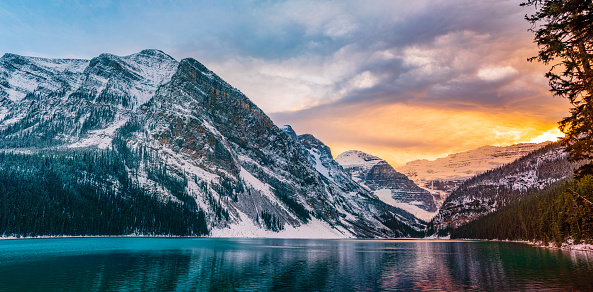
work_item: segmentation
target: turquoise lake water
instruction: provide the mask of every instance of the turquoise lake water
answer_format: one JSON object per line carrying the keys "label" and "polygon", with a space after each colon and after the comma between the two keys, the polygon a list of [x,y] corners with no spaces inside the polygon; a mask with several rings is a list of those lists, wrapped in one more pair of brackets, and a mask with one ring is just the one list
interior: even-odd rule
{"label": "turquoise lake water", "polygon": [[410,290],[459,291],[464,290],[493,291],[548,290],[570,290],[593,291],[593,253],[536,248],[524,244],[503,242],[472,242],[405,240],[317,240],[295,239],[224,239],[202,238],[62,238],[58,239],[34,239],[0,240],[0,291],[359,291]]}

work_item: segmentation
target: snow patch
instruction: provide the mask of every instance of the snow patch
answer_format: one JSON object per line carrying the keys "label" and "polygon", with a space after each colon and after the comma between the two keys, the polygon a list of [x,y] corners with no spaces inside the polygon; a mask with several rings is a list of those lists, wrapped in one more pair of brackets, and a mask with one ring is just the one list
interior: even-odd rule
{"label": "snow patch", "polygon": [[272,193],[271,189],[270,189],[269,185],[266,184],[262,182],[245,169],[241,167],[240,176],[248,185],[257,190],[263,193],[268,194]]}
{"label": "snow patch", "polygon": [[129,117],[120,120],[114,123],[110,126],[104,129],[89,131],[89,137],[67,146],[69,148],[78,148],[85,147],[96,146],[100,149],[107,149],[110,147],[116,130],[125,124],[129,119]]}
{"label": "snow patch", "polygon": [[383,162],[383,160],[375,156],[367,154],[361,151],[354,150],[350,150],[338,155],[335,160],[341,165],[345,168],[364,167],[362,168],[368,169],[372,168],[376,164]]}
{"label": "snow patch", "polygon": [[412,214],[418,218],[424,221],[429,221],[438,214],[438,210],[434,212],[429,212],[420,208],[415,205],[422,205],[422,203],[417,201],[413,201],[409,203],[405,203],[397,201],[392,197],[392,190],[384,188],[373,192],[380,200],[387,204],[404,210]]}
{"label": "snow patch", "polygon": [[399,203],[393,199],[391,190],[389,189],[384,188],[376,191],[374,191],[374,193],[379,199],[387,204],[392,205],[390,206],[394,206]]}
{"label": "snow patch", "polygon": [[317,171],[325,177],[331,181],[334,182],[333,178],[331,177],[328,169],[322,164],[321,157],[320,153],[312,149],[307,149],[307,150],[314,159],[315,165],[314,165]]}
{"label": "snow patch", "polygon": [[245,214],[239,211],[239,222],[231,224],[229,227],[215,229],[211,230],[210,237],[227,237],[250,238],[299,238],[322,239],[330,239],[353,238],[353,235],[344,230],[338,230],[333,228],[327,223],[314,218],[311,219],[308,224],[306,224],[296,227],[285,225],[283,230],[276,232],[264,229],[254,224],[252,220]]}

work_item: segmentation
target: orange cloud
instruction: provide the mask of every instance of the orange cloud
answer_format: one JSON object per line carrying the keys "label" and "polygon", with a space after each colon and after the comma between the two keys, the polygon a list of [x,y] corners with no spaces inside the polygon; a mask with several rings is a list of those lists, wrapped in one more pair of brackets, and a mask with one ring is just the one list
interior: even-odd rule
{"label": "orange cloud", "polygon": [[344,151],[354,149],[370,153],[386,160],[394,166],[398,166],[415,159],[432,159],[486,145],[495,145],[500,146],[532,141],[537,142],[543,138],[553,138],[554,130],[557,126],[555,120],[543,118],[539,115],[528,114],[516,111],[486,110],[469,110],[432,107],[404,104],[393,104],[379,107],[357,108],[353,105],[336,110],[330,115],[323,115],[300,121],[292,126],[300,133],[312,133],[328,145],[335,156]]}

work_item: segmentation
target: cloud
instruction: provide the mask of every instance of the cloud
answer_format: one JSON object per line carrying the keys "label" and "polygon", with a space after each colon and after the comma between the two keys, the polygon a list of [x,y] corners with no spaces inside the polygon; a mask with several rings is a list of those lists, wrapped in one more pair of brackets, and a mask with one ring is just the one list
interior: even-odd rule
{"label": "cloud", "polygon": [[395,165],[399,165],[414,159],[431,159],[487,145],[508,145],[523,142],[527,142],[556,127],[555,121],[550,121],[538,114],[532,115],[519,110],[498,111],[494,110],[477,110],[469,108],[453,108],[398,103],[379,107],[362,103],[357,105],[351,104],[338,107],[323,106],[297,112],[277,113],[271,115],[273,119],[280,121],[299,121],[292,124],[298,134],[312,133],[330,146],[335,155],[347,150],[356,149],[376,154]]}
{"label": "cloud", "polygon": [[477,71],[477,77],[485,81],[499,81],[516,76],[519,72],[511,66],[507,66],[503,67],[495,67],[483,68]]}
{"label": "cloud", "polygon": [[[472,1],[434,1],[427,5],[423,2],[418,5],[397,5],[392,1],[384,1],[372,6],[360,1],[335,2],[325,1],[285,1],[263,8],[256,13],[259,22],[242,24],[250,31],[262,30],[259,23],[268,23],[275,28],[266,31],[273,42],[267,44],[256,36],[246,34],[253,46],[225,45],[236,50],[230,57],[208,63],[215,71],[241,89],[267,112],[304,109],[328,103],[340,104],[366,102],[377,104],[414,101],[447,102],[452,106],[505,106],[515,98],[520,83],[529,84],[524,79],[533,79],[533,74],[542,75],[532,67],[524,66],[525,59],[535,53],[527,23],[522,17],[525,11],[513,2],[483,1],[477,4]],[[340,33],[332,29],[336,23],[344,24]],[[230,64],[242,64],[242,71]],[[516,71],[502,72],[503,68],[512,68]],[[512,95],[500,94],[505,91],[512,91]],[[540,90],[533,87],[525,90]],[[251,77],[244,77],[248,71]]]}

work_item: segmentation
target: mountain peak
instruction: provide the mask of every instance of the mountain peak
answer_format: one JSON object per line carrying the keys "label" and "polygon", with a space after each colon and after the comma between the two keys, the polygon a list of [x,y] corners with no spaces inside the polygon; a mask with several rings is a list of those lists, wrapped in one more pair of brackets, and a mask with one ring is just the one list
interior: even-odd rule
{"label": "mountain peak", "polygon": [[138,53],[130,55],[131,56],[143,56],[156,59],[159,60],[163,59],[166,60],[175,61],[175,59],[169,55],[162,51],[157,49],[144,49]]}
{"label": "mountain peak", "polygon": [[377,164],[381,162],[386,162],[378,157],[377,157],[358,150],[349,150],[342,153],[336,157],[336,161],[345,167],[358,166],[366,165],[370,164],[372,165]]}
{"label": "mountain peak", "polygon": [[397,171],[384,160],[377,157],[358,150],[350,150],[341,154],[335,159],[345,170],[349,172],[354,180],[371,191],[381,200],[387,204],[403,209],[419,218],[423,220],[428,220],[436,214],[437,208],[435,204],[433,196],[427,191],[419,187],[405,175]]}
{"label": "mountain peak", "polygon": [[287,134],[290,137],[294,139],[298,138],[297,137],[297,135],[293,128],[289,125],[283,125],[285,126],[281,127],[281,130]]}
{"label": "mountain peak", "polygon": [[331,152],[331,149],[321,141],[311,134],[304,134],[298,136],[298,140],[308,149],[316,149],[317,152],[321,153],[329,158],[333,160],[333,156]]}
{"label": "mountain peak", "polygon": [[28,57],[16,54],[10,53],[5,53],[0,59],[1,60],[9,63],[13,65],[14,66],[18,66],[25,65],[29,64],[32,57]]}
{"label": "mountain peak", "polygon": [[3,59],[11,59],[22,58],[22,56],[16,54],[10,53],[6,53],[0,58]]}

